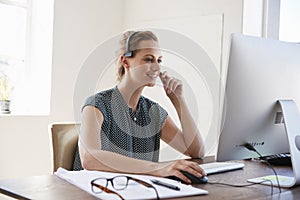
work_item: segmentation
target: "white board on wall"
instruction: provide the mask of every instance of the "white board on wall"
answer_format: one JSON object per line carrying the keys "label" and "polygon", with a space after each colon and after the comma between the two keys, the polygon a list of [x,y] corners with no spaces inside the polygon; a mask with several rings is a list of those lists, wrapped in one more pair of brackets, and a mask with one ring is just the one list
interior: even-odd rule
{"label": "white board on wall", "polygon": [[[212,105],[211,92],[206,83],[205,77],[201,73],[201,69],[195,69],[196,66],[189,63],[189,60],[185,60],[183,55],[179,55],[171,50],[163,51],[163,70],[169,71],[170,75],[180,78],[183,82],[185,86],[185,96],[193,116],[200,130],[205,138],[208,138],[208,133],[214,132],[215,141],[217,141],[218,126],[219,126],[218,122],[212,126],[212,115],[215,114],[212,108],[214,106],[219,106],[219,96],[218,99],[218,105]],[[152,30],[159,29],[168,29],[183,35],[198,44],[200,48],[202,48],[207,55],[206,59],[210,59],[214,65],[215,69],[217,73],[221,73],[222,53],[223,23],[223,14],[215,14],[211,15],[175,18],[162,20],[151,20],[142,22],[137,25],[136,29],[148,29],[155,28]],[[177,124],[180,125],[179,120],[175,110],[160,88],[156,87],[157,88],[149,88],[145,89],[144,94],[158,102],[166,109]],[[162,142],[160,161],[165,161],[183,157],[182,155]],[[209,154],[215,154],[216,148],[215,150],[216,145],[208,141],[207,148]],[[158,40],[162,48],[164,47],[164,40]],[[175,37],[173,43],[177,43],[176,38]],[[221,77],[220,79],[215,81],[220,81],[218,84],[221,84]],[[182,45],[182,43],[178,43],[178,45]]]}

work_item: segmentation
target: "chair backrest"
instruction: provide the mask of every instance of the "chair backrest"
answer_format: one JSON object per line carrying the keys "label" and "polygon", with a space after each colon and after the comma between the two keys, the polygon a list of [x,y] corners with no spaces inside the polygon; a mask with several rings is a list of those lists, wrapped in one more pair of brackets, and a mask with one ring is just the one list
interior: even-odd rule
{"label": "chair backrest", "polygon": [[74,158],[76,150],[77,150],[79,133],[80,125],[79,123],[53,123],[49,125],[49,130],[52,142],[52,150],[53,168],[53,172],[54,172],[60,167],[62,167],[68,170],[72,170],[73,166]]}

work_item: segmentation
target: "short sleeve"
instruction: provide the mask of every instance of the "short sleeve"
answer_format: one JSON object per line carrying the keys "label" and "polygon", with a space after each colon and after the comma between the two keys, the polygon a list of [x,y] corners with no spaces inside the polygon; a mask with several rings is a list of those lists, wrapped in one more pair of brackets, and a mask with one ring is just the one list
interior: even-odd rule
{"label": "short sleeve", "polygon": [[162,107],[158,104],[157,103],[158,110],[159,108],[159,112],[160,118],[159,116],[160,120],[160,129],[161,129],[168,115],[168,112]]}
{"label": "short sleeve", "polygon": [[94,106],[95,107],[99,109],[99,106],[97,107],[96,102],[96,95],[91,95],[93,96],[88,97],[85,101],[81,109],[81,111],[87,106]]}
{"label": "short sleeve", "polygon": [[88,106],[92,106],[96,108],[100,111],[101,111],[104,116],[106,116],[105,102],[103,100],[103,96],[99,93],[94,95],[93,95],[87,98],[84,103],[81,109],[81,113],[85,107]]}

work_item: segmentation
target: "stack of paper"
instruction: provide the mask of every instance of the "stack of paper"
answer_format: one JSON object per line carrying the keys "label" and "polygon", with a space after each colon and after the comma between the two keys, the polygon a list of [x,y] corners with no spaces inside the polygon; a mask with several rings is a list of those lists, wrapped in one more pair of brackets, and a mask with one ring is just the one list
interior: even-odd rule
{"label": "stack of paper", "polygon": [[[55,175],[61,178],[95,196],[102,199],[119,199],[115,194],[110,194],[103,192],[99,194],[94,194],[91,189],[91,182],[93,179],[103,177],[108,178],[112,178],[119,175],[125,175],[139,179],[149,183],[153,185],[157,190],[160,198],[170,198],[187,196],[207,194],[209,193],[205,190],[195,188],[189,185],[182,184],[176,181],[170,179],[144,175],[128,174],[113,173],[98,171],[80,170],[82,171],[70,171],[60,168],[55,172]],[[140,184],[129,184],[127,188],[123,190],[116,191],[109,182],[108,187],[109,189],[115,191],[121,195],[125,199],[139,199],[156,199],[156,194],[153,188],[148,188]],[[162,181],[176,186],[180,188],[179,191],[153,184],[150,180],[154,180],[153,179]]]}

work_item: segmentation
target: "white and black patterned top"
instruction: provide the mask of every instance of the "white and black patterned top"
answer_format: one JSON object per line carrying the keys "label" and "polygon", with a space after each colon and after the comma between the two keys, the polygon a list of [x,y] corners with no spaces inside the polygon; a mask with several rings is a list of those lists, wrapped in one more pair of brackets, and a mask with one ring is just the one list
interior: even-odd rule
{"label": "white and black patterned top", "polygon": [[[141,96],[138,103],[136,112],[134,112],[127,105],[117,87],[101,92],[89,97],[84,103],[83,108],[88,105],[93,106],[100,110],[102,112],[104,120],[101,129],[101,146],[102,150],[110,151],[133,158],[157,162],[159,157],[159,152],[161,132],[162,126],[168,115],[167,111],[158,104],[143,96]],[[75,162],[78,162],[79,158],[75,158]],[[74,169],[79,168],[73,166]]]}

